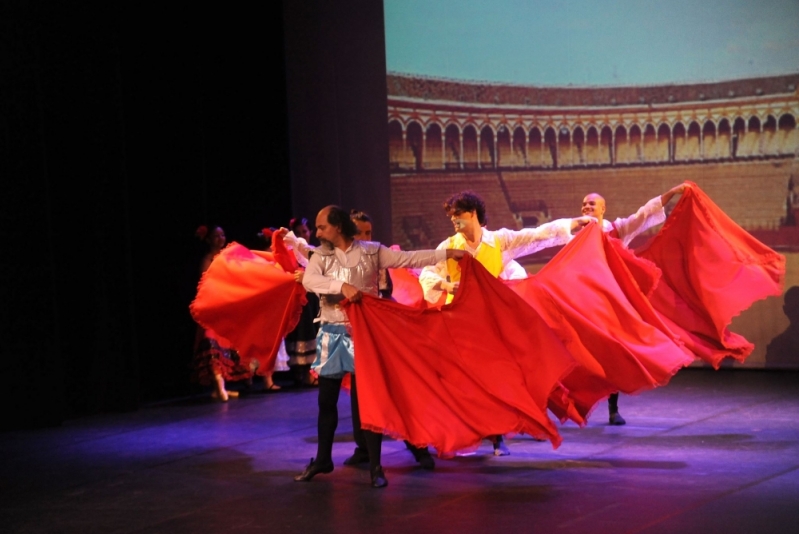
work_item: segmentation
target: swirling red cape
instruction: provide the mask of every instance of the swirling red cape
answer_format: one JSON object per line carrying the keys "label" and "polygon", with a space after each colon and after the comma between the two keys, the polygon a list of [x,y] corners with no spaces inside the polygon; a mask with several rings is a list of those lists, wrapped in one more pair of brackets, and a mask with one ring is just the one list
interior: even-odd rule
{"label": "swirling red cape", "polygon": [[561,420],[570,419],[582,425],[595,404],[609,394],[618,391],[631,394],[663,385],[682,367],[691,363],[693,357],[660,318],[647,298],[646,293],[657,281],[660,271],[651,263],[638,259],[617,240],[603,233],[596,224],[589,224],[538,273],[524,280],[506,283],[543,317],[579,364],[561,381],[566,395],[552,395],[549,407]]}
{"label": "swirling red cape", "polygon": [[654,263],[662,270],[662,280],[650,297],[653,305],[670,329],[679,335],[690,350],[697,356],[717,368],[724,356],[731,356],[741,362],[753,351],[753,345],[740,335],[731,332],[727,329],[733,317],[750,306],[754,302],[769,296],[781,296],[785,270],[785,258],[754,238],[731,219],[695,184],[687,182],[690,186],[685,191],[660,232],[635,253]]}
{"label": "swirling red cape", "polygon": [[203,275],[198,288],[197,296],[190,306],[191,315],[202,327],[212,330],[227,340],[231,346],[237,350],[245,366],[257,360],[259,374],[268,373],[273,369],[278,348],[285,335],[295,327],[299,319],[302,306],[306,301],[304,288],[274,260],[275,256],[269,253],[250,250],[236,243],[231,243],[216,257]]}
{"label": "swirling red cape", "polygon": [[365,428],[401,437],[417,445],[433,445],[442,455],[476,445],[484,436],[521,432],[547,438],[557,445],[560,440],[545,413],[547,405],[561,420],[570,419],[582,424],[595,403],[614,391],[633,393],[661,385],[693,358],[657,316],[616,249],[596,225],[591,225],[566,246],[538,276],[508,286],[491,275],[470,256],[461,261],[462,283],[452,303],[439,309],[421,310],[371,298],[347,308],[353,329],[362,423]]}
{"label": "swirling red cape", "polygon": [[[412,308],[390,301],[367,296],[359,304],[350,304],[346,307],[352,328],[362,427],[406,439],[418,446],[433,445],[442,456],[474,447],[486,436],[519,432],[550,440],[556,447],[561,440],[556,427],[545,412],[548,398],[560,380],[576,364],[563,345],[538,314],[510,289],[501,284],[476,261],[467,256],[461,263],[463,277],[456,300],[439,310]],[[529,338],[536,338],[537,350],[530,350]]]}

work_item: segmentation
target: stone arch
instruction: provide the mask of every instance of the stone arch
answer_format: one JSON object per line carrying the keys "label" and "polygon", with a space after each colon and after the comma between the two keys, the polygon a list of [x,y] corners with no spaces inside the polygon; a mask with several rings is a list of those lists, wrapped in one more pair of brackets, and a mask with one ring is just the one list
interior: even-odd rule
{"label": "stone arch", "polygon": [[403,127],[399,120],[391,119],[388,124],[389,156],[390,170],[397,170],[405,167],[406,159]]}
{"label": "stone arch", "polygon": [[585,148],[585,162],[589,165],[600,164],[599,143],[599,130],[595,125],[591,125],[586,129]]}
{"label": "stone arch", "polygon": [[733,158],[741,157],[745,156],[743,150],[747,128],[747,121],[743,117],[739,116],[734,119],[732,126],[732,137],[730,146],[731,156]]}
{"label": "stone arch", "polygon": [[731,157],[732,135],[732,127],[728,118],[724,117],[719,120],[716,129],[716,157],[722,159],[728,159]]}
{"label": "stone arch", "polygon": [[545,147],[544,162],[544,166],[547,167],[557,168],[558,164],[557,139],[557,134],[555,130],[552,126],[547,126],[544,132],[544,143]]}
{"label": "stone arch", "polygon": [[444,167],[447,169],[462,169],[462,140],[460,128],[456,123],[451,122],[445,126],[444,135],[445,152]]}
{"label": "stone arch", "polygon": [[586,151],[585,147],[586,143],[586,136],[583,128],[581,125],[577,125],[572,132],[572,145],[573,165],[586,165]]}
{"label": "stone arch", "polygon": [[614,151],[614,137],[612,128],[608,125],[603,125],[600,131],[599,138],[598,163],[610,165],[615,164]]}
{"label": "stone arch", "polygon": [[464,126],[462,133],[462,144],[463,150],[462,154],[463,160],[463,168],[476,169],[478,168],[478,138],[476,125],[469,123]]}
{"label": "stone arch", "polygon": [[570,167],[574,165],[574,159],[572,143],[571,132],[567,126],[564,124],[557,128],[557,157],[558,167]]}
{"label": "stone arch", "polygon": [[774,155],[779,154],[779,151],[777,135],[777,121],[775,116],[771,114],[768,114],[762,126],[761,143],[761,155]]}
{"label": "stone arch", "polygon": [[716,141],[717,133],[716,124],[711,120],[706,120],[703,125],[701,130],[700,145],[700,159],[718,159],[718,149]]}
{"label": "stone arch", "polygon": [[756,115],[751,115],[747,122],[747,130],[742,148],[743,155],[750,157],[755,157],[762,154],[761,147],[761,139],[762,125],[760,117]]}
{"label": "stone arch", "polygon": [[643,161],[643,150],[642,146],[643,140],[643,134],[640,125],[633,123],[629,129],[629,141],[628,154],[630,158],[630,163],[639,163]]}
{"label": "stone arch", "polygon": [[613,157],[615,164],[620,165],[627,164],[630,162],[629,135],[626,125],[620,124],[616,126],[614,133],[614,146],[615,152]]}
{"label": "stone arch", "polygon": [[657,138],[656,147],[654,154],[654,161],[659,162],[667,162],[672,161],[671,154],[671,128],[667,123],[663,122],[658,125],[656,138]]}
{"label": "stone arch", "polygon": [[496,153],[495,132],[491,126],[487,124],[480,129],[478,151],[479,167],[485,169],[496,168]]}
{"label": "stone arch", "polygon": [[677,121],[672,129],[672,161],[677,162],[687,160],[685,153],[687,129],[681,121]]}
{"label": "stone arch", "polygon": [[435,121],[431,121],[427,126],[425,133],[425,145],[423,155],[423,165],[425,169],[432,170],[444,169],[444,153],[443,130],[440,124]]}
{"label": "stone arch", "polygon": [[654,162],[658,161],[657,146],[657,128],[650,122],[646,122],[643,127],[642,138],[642,156],[641,161],[646,162]]}
{"label": "stone arch", "polygon": [[532,128],[529,133],[529,151],[528,158],[532,166],[542,166],[544,163],[544,144],[542,131],[537,126]]}
{"label": "stone arch", "polygon": [[529,166],[527,138],[524,128],[520,125],[517,125],[513,130],[511,142],[512,140],[512,166],[517,167],[525,167]]}
{"label": "stone arch", "polygon": [[701,126],[696,120],[692,120],[688,126],[686,138],[685,151],[684,149],[685,160],[694,161],[701,160]]}
{"label": "stone arch", "polygon": [[507,124],[502,124],[497,128],[496,139],[496,158],[495,167],[512,167],[511,132]]}
{"label": "stone arch", "polygon": [[406,130],[406,146],[408,161],[408,168],[419,171],[423,169],[423,149],[424,145],[422,124],[412,119],[408,124]]}
{"label": "stone arch", "polygon": [[781,154],[790,154],[799,155],[799,130],[797,129],[796,118],[791,113],[785,113],[780,116],[778,123],[778,130],[780,141],[779,145]]}

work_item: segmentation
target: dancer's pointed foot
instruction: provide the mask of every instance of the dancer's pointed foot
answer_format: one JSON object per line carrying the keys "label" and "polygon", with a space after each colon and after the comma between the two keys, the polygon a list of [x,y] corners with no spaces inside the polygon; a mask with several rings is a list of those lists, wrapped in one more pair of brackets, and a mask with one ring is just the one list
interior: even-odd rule
{"label": "dancer's pointed foot", "polygon": [[320,473],[326,474],[331,472],[335,469],[332,461],[324,462],[326,463],[315,462],[312,457],[310,463],[305,468],[303,472],[295,476],[293,480],[300,482],[308,482],[316,475]]}

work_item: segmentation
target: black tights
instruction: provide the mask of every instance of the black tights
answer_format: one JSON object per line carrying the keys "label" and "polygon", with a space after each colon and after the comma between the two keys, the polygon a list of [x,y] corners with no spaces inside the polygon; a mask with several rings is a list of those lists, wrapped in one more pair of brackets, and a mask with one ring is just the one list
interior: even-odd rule
{"label": "black tights", "polygon": [[[338,422],[338,416],[337,403],[340,391],[342,380],[319,376],[319,392],[318,403],[319,407],[318,430],[318,447],[316,461],[322,463],[332,462],[332,450],[335,433]],[[382,434],[361,429],[361,424],[358,403],[356,381],[355,375],[351,374],[351,399],[353,435],[358,447],[367,450],[370,461],[370,467],[373,471],[380,463],[382,444]]]}

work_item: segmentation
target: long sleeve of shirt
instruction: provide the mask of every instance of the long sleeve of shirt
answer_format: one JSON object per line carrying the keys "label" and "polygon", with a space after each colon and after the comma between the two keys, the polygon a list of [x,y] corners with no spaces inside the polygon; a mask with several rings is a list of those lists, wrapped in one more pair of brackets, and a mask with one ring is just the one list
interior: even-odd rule
{"label": "long sleeve of shirt", "polygon": [[[400,251],[395,251],[381,245],[378,251],[378,265],[379,269],[388,268],[399,268],[404,267],[417,268],[446,261],[446,250]],[[307,290],[319,294],[340,294],[343,281],[337,280],[327,275],[323,271],[322,258],[320,254],[314,254],[310,259],[303,278],[303,285]],[[346,251],[339,249],[334,250],[337,260],[345,267],[355,267],[359,263],[362,250],[357,241]]]}
{"label": "long sleeve of shirt", "polygon": [[286,236],[284,236],[284,241],[292,250],[299,264],[304,267],[307,267],[310,255],[315,248],[307,243],[307,242],[304,238],[298,237],[292,232],[288,232]]}
{"label": "long sleeve of shirt", "polygon": [[[566,244],[571,238],[571,219],[559,219],[535,228],[527,228],[516,231],[503,228],[495,231],[483,230],[483,235],[479,246],[494,246],[497,241],[502,253],[503,265],[516,258],[530,254],[550,247]],[[420,275],[419,281],[422,287],[425,299],[430,302],[436,302],[440,299],[443,292],[435,287],[442,281],[446,281],[447,273],[446,262],[441,262],[433,266],[426,267]],[[439,244],[438,249],[448,248],[449,239]]]}
{"label": "long sleeve of shirt", "polygon": [[626,218],[616,218],[613,224],[617,230],[620,238],[626,247],[638,235],[655,226],[664,222],[666,218],[665,211],[662,205],[660,195],[649,201],[634,214]]}

